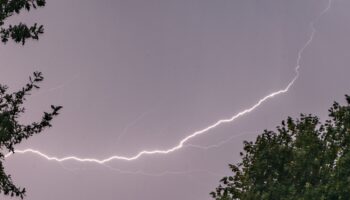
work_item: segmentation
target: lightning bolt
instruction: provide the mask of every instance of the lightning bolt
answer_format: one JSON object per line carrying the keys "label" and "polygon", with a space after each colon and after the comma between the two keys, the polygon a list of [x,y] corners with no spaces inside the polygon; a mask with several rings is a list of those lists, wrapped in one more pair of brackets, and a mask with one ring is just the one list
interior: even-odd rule
{"label": "lightning bolt", "polygon": [[[223,124],[229,123],[234,121],[239,118],[253,111],[259,107],[265,102],[270,99],[288,92],[294,84],[300,75],[299,69],[303,53],[305,50],[312,42],[316,32],[316,29],[314,25],[320,18],[330,10],[333,0],[329,0],[327,5],[325,9],[310,23],[311,33],[308,39],[304,44],[299,50],[297,56],[296,65],[294,69],[295,71],[295,75],[293,79],[288,83],[286,87],[280,90],[273,92],[269,94],[257,101],[257,103],[246,109],[240,112],[229,118],[221,119],[210,125],[200,130],[194,132],[181,140],[177,145],[167,149],[163,150],[144,150],[132,156],[125,156],[115,155],[104,159],[88,158],[81,158],[74,156],[70,156],[59,158],[54,156],[50,156],[37,150],[31,149],[19,150],[15,150],[15,153],[23,154],[28,153],[32,153],[37,155],[50,161],[55,161],[59,162],[70,161],[87,162],[100,164],[104,164],[109,162],[115,160],[131,161],[136,160],[146,155],[167,154],[174,152],[183,148],[188,141],[198,136],[203,135],[207,133],[211,130]],[[12,155],[12,152],[5,155],[6,158]]]}
{"label": "lightning bolt", "polygon": [[255,132],[245,132],[234,135],[230,137],[215,144],[210,145],[206,146],[199,145],[187,143],[185,146],[185,147],[198,148],[196,149],[208,150],[214,148],[218,148],[228,143],[235,138],[245,135],[250,134],[257,134],[258,131],[253,131]]}

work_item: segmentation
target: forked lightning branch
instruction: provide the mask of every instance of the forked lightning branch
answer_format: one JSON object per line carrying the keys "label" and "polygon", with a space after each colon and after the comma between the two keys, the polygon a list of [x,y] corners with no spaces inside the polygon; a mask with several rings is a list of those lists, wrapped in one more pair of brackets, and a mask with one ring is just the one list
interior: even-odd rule
{"label": "forked lightning branch", "polygon": [[[250,107],[245,109],[229,118],[221,119],[210,125],[202,129],[196,131],[190,134],[184,138],[175,146],[165,149],[143,150],[134,155],[130,156],[115,155],[108,157],[104,159],[88,158],[82,158],[75,156],[69,156],[58,158],[60,157],[50,156],[37,150],[33,149],[15,150],[15,153],[22,154],[30,153],[35,154],[50,161],[54,161],[61,162],[68,161],[87,162],[100,164],[104,164],[111,161],[115,160],[132,161],[141,158],[142,156],[160,154],[168,154],[179,150],[183,148],[187,142],[196,137],[209,133],[213,129],[223,124],[230,123],[243,116],[252,112],[262,105],[265,102],[273,98],[288,92],[297,80],[300,74],[299,71],[301,64],[302,57],[303,53],[307,47],[311,44],[316,33],[315,24],[320,18],[330,10],[332,4],[332,0],[329,0],[327,5],[325,9],[310,23],[311,32],[307,40],[299,50],[297,56],[295,69],[295,75],[291,81],[287,84],[285,88],[279,90],[269,94],[259,100],[253,105]],[[4,156],[9,158],[13,153],[9,153]]]}

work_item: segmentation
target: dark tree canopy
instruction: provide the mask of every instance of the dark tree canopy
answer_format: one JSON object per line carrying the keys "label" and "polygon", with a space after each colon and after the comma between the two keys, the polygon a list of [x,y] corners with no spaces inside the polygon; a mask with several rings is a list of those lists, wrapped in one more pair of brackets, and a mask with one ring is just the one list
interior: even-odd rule
{"label": "dark tree canopy", "polygon": [[38,133],[42,132],[44,128],[51,127],[51,122],[54,117],[58,115],[58,112],[61,108],[61,106],[51,106],[51,112],[45,112],[41,120],[30,124],[22,124],[18,122],[18,119],[25,111],[23,104],[27,97],[34,89],[38,89],[40,87],[36,84],[43,80],[43,75],[39,72],[35,72],[33,76],[29,77],[29,82],[20,90],[16,92],[12,93],[7,93],[8,87],[0,84],[0,193],[3,193],[4,195],[17,196],[23,198],[26,189],[15,186],[11,180],[11,176],[5,173],[4,168],[2,161],[4,160],[4,153],[8,151],[14,153],[14,145],[21,143],[23,139],[27,139],[31,136]]}
{"label": "dark tree canopy", "polygon": [[43,26],[36,23],[28,27],[25,23],[21,23],[14,25],[9,25],[5,27],[5,22],[7,18],[19,13],[24,10],[29,11],[36,8],[45,6],[46,0],[0,0],[0,33],[1,41],[5,44],[11,39],[17,43],[22,43],[24,46],[26,39],[33,39],[38,40],[40,34],[43,34],[44,30]]}
{"label": "dark tree canopy", "polygon": [[[41,120],[30,124],[23,124],[19,123],[18,119],[25,111],[23,104],[29,94],[30,95],[33,90],[39,88],[38,83],[44,80],[41,72],[34,72],[33,76],[29,77],[29,82],[20,90],[16,92],[10,93],[7,92],[8,86],[0,84],[0,194],[1,194],[23,198],[25,194],[25,189],[15,186],[12,181],[11,176],[5,173],[3,164],[4,158],[5,160],[4,154],[9,151],[15,154],[14,147],[15,145],[20,143],[23,139],[27,139],[32,135],[40,133],[46,128],[51,126],[51,122],[54,117],[57,116],[61,106],[51,106],[51,112],[45,112]],[[15,24],[17,25],[6,25],[6,19],[23,11],[29,11],[32,9],[36,9],[39,7],[44,7],[46,2],[45,0],[0,0],[0,33],[1,41],[4,45],[10,40],[23,45],[29,39],[39,40],[39,35],[44,33],[43,26],[36,23],[30,26],[23,23]]]}
{"label": "dark tree canopy", "polygon": [[350,199],[350,97],[346,96],[347,105],[343,106],[336,102],[332,106],[329,110],[329,118],[326,122],[321,123],[318,117],[310,115],[301,115],[300,119],[295,119],[289,118],[277,127],[277,132],[264,130],[264,133],[258,136],[255,142],[244,142],[244,152],[241,151],[242,161],[235,165],[229,165],[234,175],[226,177],[221,179],[220,184],[211,195],[215,200],[231,200],[235,199],[244,200],[322,200],[330,199],[339,200],[345,200]]}

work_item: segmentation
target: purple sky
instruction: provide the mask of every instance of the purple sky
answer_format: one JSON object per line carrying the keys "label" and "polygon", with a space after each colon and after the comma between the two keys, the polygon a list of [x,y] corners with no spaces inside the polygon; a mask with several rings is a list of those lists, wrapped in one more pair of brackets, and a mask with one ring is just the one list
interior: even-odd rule
{"label": "purple sky", "polygon": [[[294,76],[297,54],[310,35],[309,23],[327,6],[327,0],[161,0],[99,0],[48,1],[46,8],[11,18],[11,23],[19,21],[31,22],[36,21],[45,25],[45,35],[37,42],[30,41],[24,47],[12,44],[0,46],[1,67],[0,82],[15,90],[25,84],[29,75],[36,70],[43,71],[45,78],[42,89],[33,94],[26,104],[28,113],[21,119],[26,123],[40,118],[42,112],[52,104],[65,106],[60,115],[55,121],[52,128],[18,145],[17,149],[33,148],[52,156],[62,157],[71,155],[102,159],[116,154],[130,156],[143,150],[164,149],[174,146],[182,139],[196,130],[203,128],[222,118],[227,118],[255,104],[259,99],[272,92],[284,88]],[[140,200],[197,200],[210,199],[209,193],[217,186],[220,178],[230,173],[227,164],[238,162],[243,140],[252,140],[265,129],[272,129],[288,116],[296,116],[300,113],[315,113],[325,119],[329,107],[334,100],[343,102],[343,95],[350,92],[350,59],[349,55],[350,49],[350,1],[334,0],[332,7],[315,25],[317,32],[311,44],[302,55],[300,76],[289,92],[270,100],[253,112],[229,124],[223,125],[190,141],[191,144],[203,146],[223,144],[218,148],[203,149],[187,147],[171,154],[146,156],[132,162],[112,161],[107,166],[70,161],[62,163],[47,160],[32,154],[17,154],[6,160],[6,170],[11,173],[16,184],[28,188],[26,200],[97,200]],[[219,142],[229,139],[225,144]]]}

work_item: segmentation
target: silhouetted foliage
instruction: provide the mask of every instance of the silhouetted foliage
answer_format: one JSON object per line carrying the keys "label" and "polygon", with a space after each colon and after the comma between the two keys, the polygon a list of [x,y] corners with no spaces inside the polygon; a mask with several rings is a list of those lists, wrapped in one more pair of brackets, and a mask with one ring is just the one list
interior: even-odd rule
{"label": "silhouetted foliage", "polygon": [[24,10],[29,11],[36,8],[45,6],[46,0],[0,0],[0,33],[1,41],[5,44],[11,39],[17,43],[22,43],[24,46],[26,39],[33,39],[38,40],[40,34],[43,34],[44,30],[43,26],[35,24],[31,26],[27,26],[26,24],[22,23],[15,25],[9,25],[5,28],[3,27],[7,18],[19,13]]}
{"label": "silhouetted foliage", "polygon": [[4,151],[9,151],[14,153],[14,145],[19,144],[23,139],[27,139],[31,136],[38,133],[42,132],[44,128],[51,127],[51,122],[54,117],[58,115],[58,111],[63,107],[59,106],[51,106],[51,112],[44,112],[42,119],[38,122],[34,122],[30,124],[22,124],[18,122],[18,119],[25,111],[23,104],[27,97],[33,89],[37,89],[40,87],[36,84],[43,81],[43,75],[39,72],[34,72],[33,76],[29,77],[29,82],[20,90],[16,92],[12,93],[7,93],[8,87],[0,84],[0,193],[3,193],[5,195],[15,196],[23,198],[25,193],[25,189],[15,186],[11,180],[11,176],[5,173],[4,168],[2,162],[4,159]]}
{"label": "silhouetted foliage", "polygon": [[[4,152],[7,151],[14,153],[14,145],[20,143],[23,139],[27,139],[33,135],[42,132],[44,128],[51,126],[51,122],[54,117],[57,116],[61,106],[51,106],[51,112],[45,112],[41,120],[27,125],[19,123],[18,119],[25,111],[23,104],[27,96],[35,89],[39,89],[38,83],[44,80],[41,72],[34,72],[33,76],[29,77],[29,82],[19,91],[12,93],[7,92],[8,87],[0,84],[0,193],[11,196],[15,196],[23,198],[25,194],[25,189],[15,186],[12,181],[11,176],[5,173],[2,161],[4,160]],[[24,23],[20,23],[16,25],[6,25],[5,22],[8,18],[16,14],[20,14],[23,10],[28,11],[40,7],[44,7],[46,2],[45,0],[0,0],[0,35],[2,43],[6,44],[10,39],[17,43],[24,45],[27,39],[31,39],[38,40],[40,34],[43,34],[44,30],[43,26],[36,23],[32,26],[28,26]]]}
{"label": "silhouetted foliage", "polygon": [[350,199],[350,97],[346,95],[347,105],[342,106],[336,101],[329,110],[329,118],[326,122],[321,123],[318,117],[310,115],[301,115],[300,119],[295,120],[289,117],[286,121],[282,121],[282,125],[277,127],[277,132],[267,131],[257,137],[255,143],[244,141],[244,152],[240,153],[242,157],[242,161],[235,165],[229,165],[234,175],[222,178],[221,183],[211,195],[215,200],[231,200],[235,199],[244,200],[319,200],[332,199],[341,200]]}

